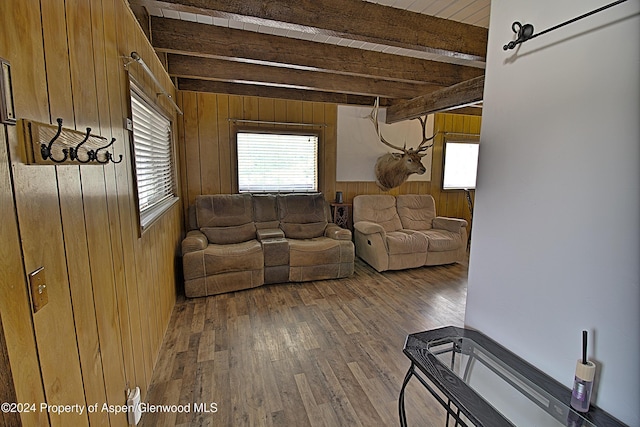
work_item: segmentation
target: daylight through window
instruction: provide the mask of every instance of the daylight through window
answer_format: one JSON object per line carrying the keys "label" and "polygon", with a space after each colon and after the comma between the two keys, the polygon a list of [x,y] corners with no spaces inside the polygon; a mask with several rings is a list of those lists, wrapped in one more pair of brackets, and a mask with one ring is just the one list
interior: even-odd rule
{"label": "daylight through window", "polygon": [[476,183],[477,168],[479,145],[477,142],[446,142],[445,148],[444,167],[443,189],[475,189]]}
{"label": "daylight through window", "polygon": [[318,135],[261,133],[237,132],[238,187],[240,192],[313,192],[318,191]]}

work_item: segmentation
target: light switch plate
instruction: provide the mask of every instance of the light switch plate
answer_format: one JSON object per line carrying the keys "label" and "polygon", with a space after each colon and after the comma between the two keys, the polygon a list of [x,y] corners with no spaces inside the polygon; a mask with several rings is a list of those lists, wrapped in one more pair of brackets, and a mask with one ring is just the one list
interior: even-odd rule
{"label": "light switch plate", "polygon": [[48,302],[48,293],[45,274],[44,267],[40,267],[40,268],[36,270],[29,274],[29,278],[31,293],[32,305],[33,313],[35,313],[45,306]]}

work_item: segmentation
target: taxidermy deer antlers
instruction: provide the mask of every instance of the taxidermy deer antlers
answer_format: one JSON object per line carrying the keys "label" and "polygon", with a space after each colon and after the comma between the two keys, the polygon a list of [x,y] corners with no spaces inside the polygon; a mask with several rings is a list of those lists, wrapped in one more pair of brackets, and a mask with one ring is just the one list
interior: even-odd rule
{"label": "taxidermy deer antlers", "polygon": [[389,147],[402,152],[403,153],[386,153],[378,158],[375,165],[376,183],[384,192],[399,186],[406,181],[411,174],[416,173],[420,175],[425,173],[426,169],[422,163],[422,158],[426,155],[426,151],[434,144],[424,145],[429,141],[433,139],[437,133],[428,138],[426,136],[426,128],[427,116],[416,118],[421,122],[423,139],[416,149],[406,148],[406,141],[403,147],[396,146],[391,144],[385,140],[380,131],[377,120],[379,105],[379,97],[375,102],[374,107],[369,117],[373,123],[377,134],[381,142]]}

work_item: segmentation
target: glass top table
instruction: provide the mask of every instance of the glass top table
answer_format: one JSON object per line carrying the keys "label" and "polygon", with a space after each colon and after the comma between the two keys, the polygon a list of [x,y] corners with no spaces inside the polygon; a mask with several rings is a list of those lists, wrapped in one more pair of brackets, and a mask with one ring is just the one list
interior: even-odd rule
{"label": "glass top table", "polygon": [[462,328],[447,327],[408,335],[403,352],[412,361],[400,392],[399,407],[401,426],[407,425],[404,403],[404,392],[407,384],[412,377],[416,377],[431,393],[447,412],[447,426],[451,416],[458,425],[467,425],[494,427],[509,426],[539,426],[592,427],[625,426],[619,421],[592,404],[588,413],[579,413],[570,407],[571,391],[555,380],[479,332]]}

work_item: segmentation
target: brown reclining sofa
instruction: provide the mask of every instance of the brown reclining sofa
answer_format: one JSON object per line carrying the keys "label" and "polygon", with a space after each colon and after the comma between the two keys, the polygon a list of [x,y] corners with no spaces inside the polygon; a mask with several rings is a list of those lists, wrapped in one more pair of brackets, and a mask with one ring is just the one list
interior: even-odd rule
{"label": "brown reclining sofa", "polygon": [[467,245],[467,220],[437,216],[434,198],[430,195],[357,195],[353,201],[354,236],[357,255],[379,272],[453,263],[465,260]]}
{"label": "brown reclining sofa", "polygon": [[189,231],[182,243],[183,269],[186,297],[195,297],[212,295],[256,287],[265,284],[288,282],[298,282],[349,277],[354,271],[354,247],[350,231],[331,223],[328,205],[321,193],[307,194],[234,194],[197,196],[195,204],[196,230]]}

